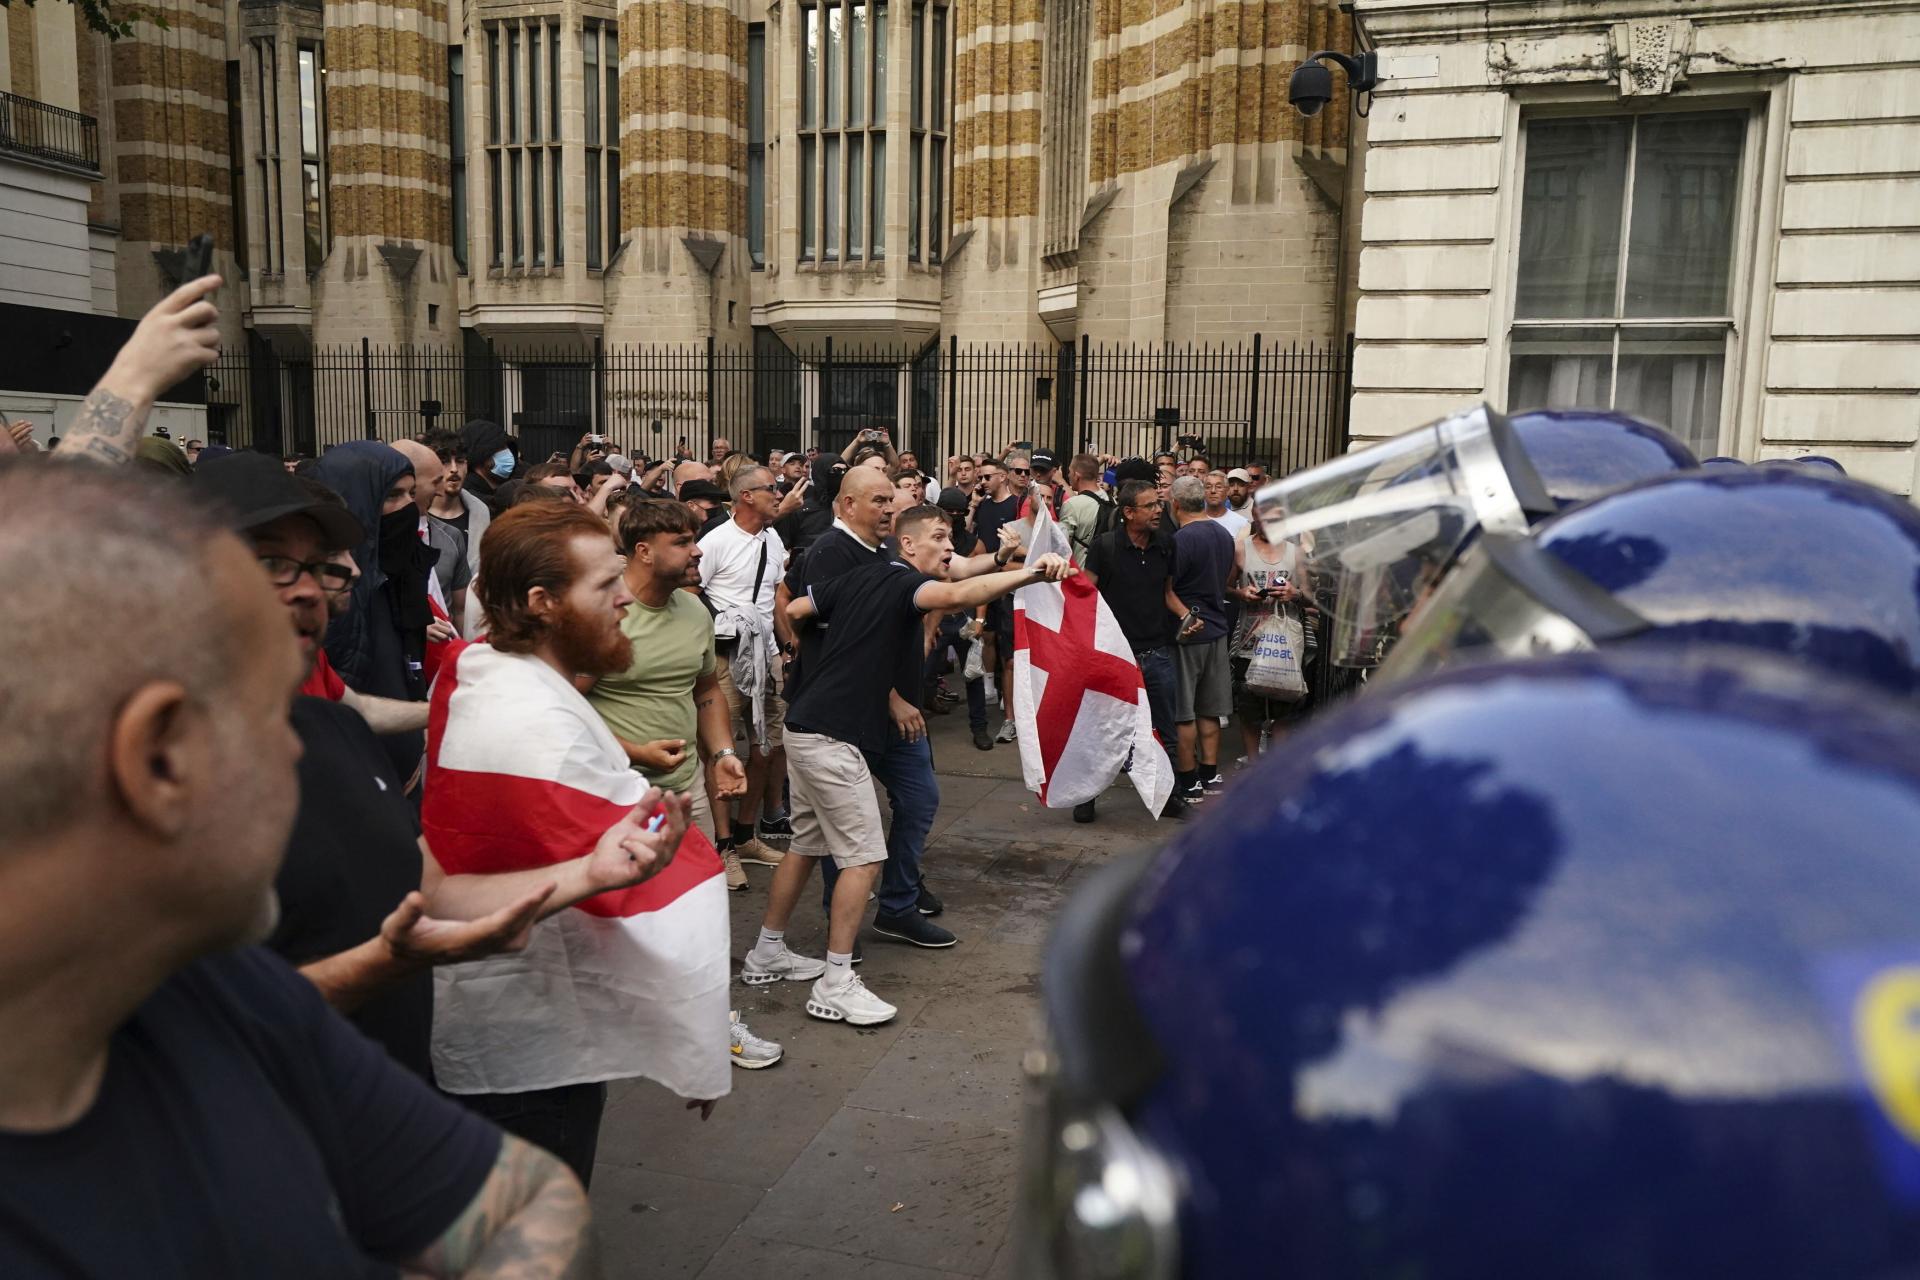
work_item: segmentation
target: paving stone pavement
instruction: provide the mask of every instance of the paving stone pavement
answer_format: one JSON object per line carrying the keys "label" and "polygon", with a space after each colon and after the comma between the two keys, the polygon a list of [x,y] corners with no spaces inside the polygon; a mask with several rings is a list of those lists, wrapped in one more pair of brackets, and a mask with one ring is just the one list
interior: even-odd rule
{"label": "paving stone pavement", "polygon": [[[614,1084],[604,1120],[592,1195],[606,1276],[722,1280],[911,1280],[1012,1275],[1008,1238],[1017,1165],[1021,1056],[1037,1039],[1039,958],[1054,916],[1080,876],[1115,854],[1152,846],[1165,837],[1123,779],[1102,799],[1096,823],[1075,825],[1068,810],[1045,810],[1021,782],[1017,748],[1009,743],[981,753],[970,744],[963,706],[930,721],[942,799],[923,869],[947,907],[939,921],[961,938],[954,949],[927,952],[865,934],[863,978],[901,1012],[885,1026],[859,1030],[807,1017],[803,983],[732,988],[736,1004],[757,1034],[784,1044],[785,1060],[769,1070],[733,1072],[733,1090],[704,1125],[680,1100],[647,1081]],[[734,972],[756,937],[772,870],[750,866],[751,889],[731,895]],[[788,933],[803,954],[824,954],[824,920],[809,893]]]}

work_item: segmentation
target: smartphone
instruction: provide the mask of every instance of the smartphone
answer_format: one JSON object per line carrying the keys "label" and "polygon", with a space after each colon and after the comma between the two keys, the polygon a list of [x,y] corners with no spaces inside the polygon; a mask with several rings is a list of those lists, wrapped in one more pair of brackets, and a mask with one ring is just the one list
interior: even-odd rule
{"label": "smartphone", "polygon": [[198,279],[210,273],[212,264],[213,239],[209,233],[203,232],[193,236],[183,250],[182,267],[182,283]]}

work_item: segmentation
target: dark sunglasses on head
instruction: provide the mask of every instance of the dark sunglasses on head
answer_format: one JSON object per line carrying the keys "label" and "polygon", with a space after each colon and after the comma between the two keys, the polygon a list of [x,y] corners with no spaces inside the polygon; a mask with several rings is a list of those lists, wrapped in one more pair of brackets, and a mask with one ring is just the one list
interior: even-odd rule
{"label": "dark sunglasses on head", "polygon": [[276,587],[286,587],[294,585],[303,573],[310,573],[321,588],[329,592],[344,591],[352,585],[353,573],[346,566],[330,561],[301,562],[290,557],[278,556],[259,556],[258,560]]}

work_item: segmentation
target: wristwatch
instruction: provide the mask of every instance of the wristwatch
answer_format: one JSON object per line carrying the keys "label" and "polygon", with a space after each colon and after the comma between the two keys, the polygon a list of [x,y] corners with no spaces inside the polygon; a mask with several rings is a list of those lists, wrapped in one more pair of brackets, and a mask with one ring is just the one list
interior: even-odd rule
{"label": "wristwatch", "polygon": [[737,758],[737,753],[735,749],[730,746],[718,749],[711,753],[709,759],[709,763],[716,762],[724,757],[733,757]]}

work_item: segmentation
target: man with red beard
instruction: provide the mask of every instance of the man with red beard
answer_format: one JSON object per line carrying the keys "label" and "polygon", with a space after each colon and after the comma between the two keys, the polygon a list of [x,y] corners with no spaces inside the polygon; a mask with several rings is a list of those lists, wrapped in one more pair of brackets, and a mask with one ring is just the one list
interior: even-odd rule
{"label": "man with red beard", "polygon": [[[729,924],[719,857],[702,834],[688,831],[689,801],[649,786],[575,681],[628,671],[633,649],[620,624],[632,597],[623,580],[623,564],[604,521],[576,504],[535,503],[512,508],[491,522],[483,539],[480,593],[488,641],[468,647],[440,672],[432,697],[423,823],[433,862],[449,876],[428,894],[433,907],[461,917],[498,906],[503,894],[535,891],[551,881],[573,905],[535,924],[524,952],[440,969],[435,974],[433,1065],[437,1084],[504,1128],[562,1158],[585,1183],[591,1175],[607,1081],[645,1076],[657,1081],[705,1112],[729,1088]],[[573,894],[603,832],[625,823],[662,827],[674,852],[656,873]]]}
{"label": "man with red beard", "polygon": [[[281,910],[267,945],[299,968],[334,1008],[345,1014],[402,1065],[428,1080],[433,965],[467,960],[519,944],[551,890],[533,889],[470,922],[427,918],[421,893],[423,862],[412,810],[391,762],[365,717],[348,705],[319,697],[298,697],[292,705],[290,721],[302,744],[299,809],[274,886]],[[264,454],[238,453],[210,460],[194,476],[193,489],[247,542],[278,593],[309,670],[317,660],[328,619],[328,593],[345,588],[351,572],[329,554],[358,544],[363,528],[344,506],[321,496]]]}

